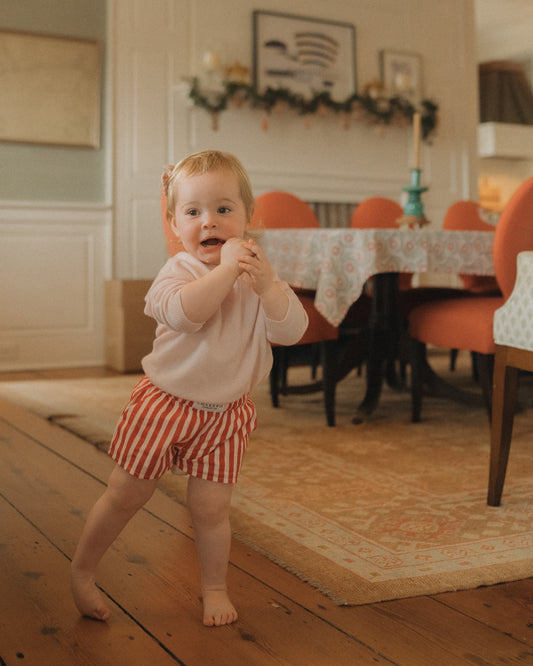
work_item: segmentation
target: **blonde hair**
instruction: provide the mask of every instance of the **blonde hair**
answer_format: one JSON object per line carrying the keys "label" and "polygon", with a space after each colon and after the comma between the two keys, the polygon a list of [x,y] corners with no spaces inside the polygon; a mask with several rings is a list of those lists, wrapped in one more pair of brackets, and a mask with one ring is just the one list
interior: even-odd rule
{"label": "blonde hair", "polygon": [[241,198],[245,207],[247,221],[250,222],[254,211],[255,202],[249,177],[241,162],[235,156],[230,153],[212,150],[208,150],[189,155],[174,166],[168,166],[162,177],[162,183],[164,192],[167,198],[167,213],[173,217],[176,203],[175,196],[175,185],[182,180],[216,170],[230,170],[237,178]]}

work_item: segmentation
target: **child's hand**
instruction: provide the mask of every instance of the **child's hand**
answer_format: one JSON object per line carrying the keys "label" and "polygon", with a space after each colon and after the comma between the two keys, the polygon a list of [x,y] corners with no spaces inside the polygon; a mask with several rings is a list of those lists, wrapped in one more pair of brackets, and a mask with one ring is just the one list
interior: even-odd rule
{"label": "child's hand", "polygon": [[229,265],[233,267],[237,270],[238,274],[242,274],[243,268],[240,264],[240,260],[242,257],[247,255],[252,256],[252,251],[247,246],[247,242],[241,238],[235,237],[227,240],[221,248],[220,261],[220,265]]}
{"label": "child's hand", "polygon": [[248,252],[239,256],[239,266],[250,278],[253,289],[260,296],[264,295],[274,283],[275,274],[262,248],[252,240],[248,240],[243,243],[243,248]]}

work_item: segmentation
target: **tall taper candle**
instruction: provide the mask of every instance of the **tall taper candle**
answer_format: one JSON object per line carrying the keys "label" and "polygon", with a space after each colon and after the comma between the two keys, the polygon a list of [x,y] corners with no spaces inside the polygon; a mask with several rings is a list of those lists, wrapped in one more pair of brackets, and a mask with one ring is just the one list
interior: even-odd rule
{"label": "tall taper candle", "polygon": [[421,130],[421,116],[420,112],[415,112],[413,116],[413,139],[414,161],[414,165],[413,165],[415,169],[420,169],[420,152]]}

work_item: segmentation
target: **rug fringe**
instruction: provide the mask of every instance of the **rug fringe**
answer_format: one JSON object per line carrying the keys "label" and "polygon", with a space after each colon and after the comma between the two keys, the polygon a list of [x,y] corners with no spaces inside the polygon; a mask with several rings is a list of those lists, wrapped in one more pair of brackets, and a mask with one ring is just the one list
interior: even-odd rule
{"label": "rug fringe", "polygon": [[331,600],[339,606],[349,606],[351,604],[337,595],[331,590],[312,578],[306,575],[280,558],[267,551],[237,532],[232,531],[232,536],[240,542],[266,558],[296,577],[303,582],[309,585]]}

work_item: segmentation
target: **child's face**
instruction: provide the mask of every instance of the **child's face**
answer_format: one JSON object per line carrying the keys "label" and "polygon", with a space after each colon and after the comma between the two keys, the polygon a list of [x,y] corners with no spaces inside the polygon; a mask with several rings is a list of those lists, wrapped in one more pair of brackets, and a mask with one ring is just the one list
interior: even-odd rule
{"label": "child's face", "polygon": [[237,176],[228,170],[218,170],[184,179],[175,185],[176,203],[172,224],[186,251],[205,264],[219,264],[221,248],[225,241],[233,237],[243,238],[248,223],[244,204],[241,198]]}

